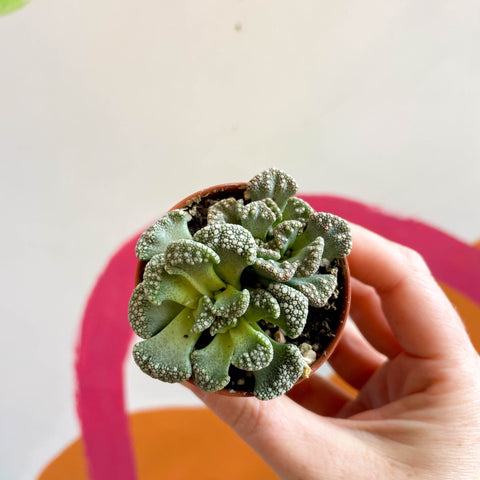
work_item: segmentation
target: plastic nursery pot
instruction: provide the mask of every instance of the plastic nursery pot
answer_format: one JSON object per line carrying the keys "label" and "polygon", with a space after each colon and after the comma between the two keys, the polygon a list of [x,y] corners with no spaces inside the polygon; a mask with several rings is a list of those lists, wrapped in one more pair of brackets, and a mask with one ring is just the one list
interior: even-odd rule
{"label": "plastic nursery pot", "polygon": [[[326,362],[339,342],[348,317],[351,299],[351,287],[349,267],[346,258],[337,259],[338,275],[338,284],[337,291],[332,300],[326,307],[318,308],[309,307],[309,318],[306,329],[311,329],[310,335],[319,335],[315,342],[320,345],[316,352],[316,360],[310,366],[310,375]],[[192,217],[189,223],[189,227],[193,232],[204,226],[206,222],[205,218],[201,218],[205,213],[208,205],[225,198],[232,197],[238,199],[245,198],[246,182],[213,186],[199,191],[187,197],[176,204],[169,210],[181,209],[187,211]],[[215,393],[232,396],[253,396],[252,392],[244,390],[236,390],[232,388],[225,388]],[[142,280],[147,261],[139,261],[137,265],[135,284],[138,285]],[[302,343],[302,335],[297,339],[289,340],[289,343],[293,343],[300,347]],[[303,376],[294,384],[297,385],[309,377]],[[188,382],[194,383],[191,377]]]}

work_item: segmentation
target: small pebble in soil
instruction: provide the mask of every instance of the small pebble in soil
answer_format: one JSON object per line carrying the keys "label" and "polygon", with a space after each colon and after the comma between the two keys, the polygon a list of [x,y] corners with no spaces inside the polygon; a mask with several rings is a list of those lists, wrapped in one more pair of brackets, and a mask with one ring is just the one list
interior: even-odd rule
{"label": "small pebble in soil", "polygon": [[309,378],[311,371],[311,370],[310,366],[305,363],[304,364],[302,374],[302,378]]}
{"label": "small pebble in soil", "polygon": [[286,339],[284,333],[281,331],[283,330],[277,330],[274,335],[274,340],[277,342],[281,344],[285,344],[286,343]]}
{"label": "small pebble in soil", "polygon": [[313,350],[311,345],[307,343],[302,343],[299,347],[300,351],[305,362],[306,362],[308,366],[312,365],[315,361],[317,357],[317,353]]}

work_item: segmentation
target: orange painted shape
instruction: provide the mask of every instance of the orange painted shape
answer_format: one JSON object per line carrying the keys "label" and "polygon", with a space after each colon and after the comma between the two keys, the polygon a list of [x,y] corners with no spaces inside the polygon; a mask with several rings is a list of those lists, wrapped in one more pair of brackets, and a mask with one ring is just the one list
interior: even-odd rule
{"label": "orange painted shape", "polygon": [[158,480],[160,471],[164,479],[189,480],[193,477],[209,480],[272,479],[277,478],[266,464],[254,453],[252,449],[210,411],[203,408],[198,408],[138,413],[130,418],[140,480]]}
{"label": "orange painted shape", "polygon": [[455,289],[445,284],[441,284],[442,288],[447,295],[449,299],[456,308],[458,313],[462,319],[473,343],[478,352],[480,353],[480,306],[475,303]]}
{"label": "orange painted shape", "polygon": [[88,480],[86,459],[84,453],[83,445],[81,440],[77,440],[60,453],[56,458],[52,460],[39,476],[37,480]]}
{"label": "orange painted shape", "polygon": [[330,381],[337,386],[341,388],[344,392],[348,393],[351,397],[355,398],[358,394],[358,390],[353,387],[337,374],[333,373],[329,378]]}
{"label": "orange painted shape", "polygon": [[[138,480],[156,480],[161,479],[190,480],[196,478],[203,480],[245,480],[279,480],[272,471],[249,446],[233,433],[231,429],[206,408],[180,408],[141,412],[130,415],[130,425],[138,471]],[[37,480],[88,480],[85,459],[80,439],[63,451],[44,471]]]}

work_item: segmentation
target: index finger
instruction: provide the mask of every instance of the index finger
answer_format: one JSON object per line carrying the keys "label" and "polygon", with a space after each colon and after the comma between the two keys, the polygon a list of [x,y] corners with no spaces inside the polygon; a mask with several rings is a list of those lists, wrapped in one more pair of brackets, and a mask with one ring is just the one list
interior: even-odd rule
{"label": "index finger", "polygon": [[455,345],[469,340],[461,321],[455,310],[435,280],[423,259],[416,251],[390,241],[357,225],[352,225],[353,241],[353,248],[348,260],[352,275],[364,283],[374,287],[381,299],[382,307],[392,330],[403,350],[409,354],[424,358],[430,358],[449,355]]}

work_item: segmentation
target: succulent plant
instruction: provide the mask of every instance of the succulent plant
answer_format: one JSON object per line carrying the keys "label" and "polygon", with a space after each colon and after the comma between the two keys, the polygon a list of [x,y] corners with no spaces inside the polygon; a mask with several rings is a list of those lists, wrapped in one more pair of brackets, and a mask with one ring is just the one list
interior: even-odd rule
{"label": "succulent plant", "polygon": [[[326,273],[320,273],[335,259],[344,258],[350,251],[352,244],[350,229],[346,221],[329,213],[317,213],[304,201],[294,196],[298,188],[292,177],[277,169],[269,169],[256,176],[247,184],[244,198],[229,197],[213,202],[208,209],[206,226],[191,232],[190,216],[186,209],[172,210],[140,235],[136,248],[137,258],[146,263],[142,281],[136,287],[129,303],[129,320],[132,328],[143,340],[134,346],[133,355],[138,366],[150,376],[168,382],[181,382],[191,378],[203,390],[213,392],[229,386],[232,368],[241,370],[254,377],[253,395],[263,400],[271,399],[288,391],[302,375],[307,377],[312,358],[303,353],[308,350],[287,341],[299,337],[304,330],[310,307],[324,307],[337,289],[337,269],[332,268]],[[267,325],[275,326],[277,334],[273,336]]]}

